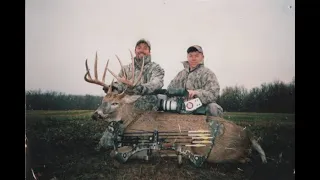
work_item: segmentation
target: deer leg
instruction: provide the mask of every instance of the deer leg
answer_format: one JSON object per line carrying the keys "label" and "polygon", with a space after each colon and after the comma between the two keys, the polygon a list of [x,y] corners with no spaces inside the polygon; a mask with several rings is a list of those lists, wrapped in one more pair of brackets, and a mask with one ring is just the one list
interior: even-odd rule
{"label": "deer leg", "polygon": [[211,103],[207,105],[206,110],[207,114],[211,116],[218,117],[222,117],[223,115],[223,110],[221,106],[215,103]]}

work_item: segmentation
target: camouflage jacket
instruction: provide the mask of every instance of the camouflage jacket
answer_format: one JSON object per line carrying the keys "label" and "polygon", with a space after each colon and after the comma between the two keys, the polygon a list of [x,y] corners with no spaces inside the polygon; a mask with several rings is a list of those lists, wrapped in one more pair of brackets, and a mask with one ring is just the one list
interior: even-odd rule
{"label": "camouflage jacket", "polygon": [[[161,89],[163,87],[164,83],[164,70],[160,65],[156,63],[151,61],[151,56],[149,56],[145,59],[144,66],[142,76],[140,82],[136,84],[138,85],[133,89],[133,93],[142,95],[150,93],[157,89]],[[135,82],[140,74],[140,70],[143,62],[134,58],[134,70]],[[127,79],[131,79],[132,77],[132,63],[129,64],[124,66],[124,71],[126,72],[127,78]],[[122,92],[126,87],[126,85],[121,83],[122,82],[118,82],[114,84],[118,89],[118,91]],[[121,70],[118,75],[121,77],[123,76],[123,70]]]}
{"label": "camouflage jacket", "polygon": [[199,64],[196,68],[191,71],[189,69],[189,65],[187,61],[185,61],[184,63],[183,61],[184,68],[183,70],[179,72],[176,76],[170,83],[167,88],[167,89],[176,88],[184,88],[188,90],[194,90],[198,91],[197,97],[200,99],[203,104],[208,104],[216,101],[219,95],[220,91],[220,86],[215,74],[209,69],[204,66],[204,64]]}

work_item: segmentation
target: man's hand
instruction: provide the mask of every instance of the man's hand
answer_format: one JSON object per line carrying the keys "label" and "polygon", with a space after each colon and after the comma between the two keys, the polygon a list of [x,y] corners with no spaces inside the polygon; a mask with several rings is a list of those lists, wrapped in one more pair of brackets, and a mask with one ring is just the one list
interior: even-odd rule
{"label": "man's hand", "polygon": [[197,91],[193,90],[187,90],[189,95],[188,98],[190,99],[194,97],[196,94],[197,96]]}
{"label": "man's hand", "polygon": [[131,94],[135,94],[140,95],[142,93],[143,87],[140,85],[138,85],[134,87],[128,87],[126,91],[127,93]]}
{"label": "man's hand", "polygon": [[134,88],[128,87],[125,91],[127,92],[125,93],[131,94],[135,94]]}

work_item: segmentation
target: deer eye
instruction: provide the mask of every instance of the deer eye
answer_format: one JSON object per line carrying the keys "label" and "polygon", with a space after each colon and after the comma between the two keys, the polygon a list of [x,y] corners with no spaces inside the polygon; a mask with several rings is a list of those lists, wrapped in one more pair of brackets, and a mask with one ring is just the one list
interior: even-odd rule
{"label": "deer eye", "polygon": [[114,102],[110,105],[116,106],[114,105],[118,105],[118,103],[117,102]]}

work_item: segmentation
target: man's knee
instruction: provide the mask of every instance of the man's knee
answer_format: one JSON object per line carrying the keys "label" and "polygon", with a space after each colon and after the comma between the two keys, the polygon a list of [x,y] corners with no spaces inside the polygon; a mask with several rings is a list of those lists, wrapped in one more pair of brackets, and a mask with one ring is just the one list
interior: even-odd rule
{"label": "man's knee", "polygon": [[223,115],[223,108],[219,105],[216,103],[211,103],[207,105],[207,114],[211,116],[222,117]]}

